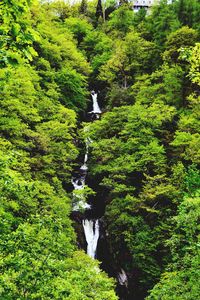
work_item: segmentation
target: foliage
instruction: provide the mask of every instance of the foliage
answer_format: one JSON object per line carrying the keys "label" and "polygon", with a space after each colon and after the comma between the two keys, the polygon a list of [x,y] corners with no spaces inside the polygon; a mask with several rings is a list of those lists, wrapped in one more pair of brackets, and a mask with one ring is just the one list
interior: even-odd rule
{"label": "foliage", "polygon": [[145,71],[153,54],[153,44],[141,38],[138,34],[139,33],[131,32],[126,35],[125,40],[116,40],[114,49],[113,54],[106,64],[101,67],[99,77],[100,79],[109,83],[115,82],[119,82],[123,86],[126,88],[129,83],[130,79],[139,74]]}
{"label": "foliage", "polygon": [[[180,28],[180,22],[173,5],[167,5],[164,1],[154,8],[152,14],[136,23],[136,18],[124,5],[112,13],[108,22],[108,26],[102,26],[103,34],[114,39],[111,53],[105,48],[105,61],[96,67],[99,83],[104,82],[105,104],[107,111],[103,114],[102,119],[92,124],[86,134],[92,139],[90,161],[90,178],[97,182],[99,195],[104,195],[105,207],[105,219],[106,229],[109,235],[109,248],[114,258],[114,263],[124,269],[128,275],[131,283],[129,291],[132,298],[143,299],[147,290],[152,288],[159,279],[161,273],[170,275],[167,268],[173,260],[176,255],[171,249],[171,245],[167,242],[175,232],[174,224],[175,216],[181,207],[180,203],[188,189],[184,182],[192,175],[187,169],[191,162],[199,164],[199,123],[198,119],[199,111],[198,85],[199,66],[198,59],[199,47],[194,45],[198,40],[198,34],[194,29],[186,26]],[[165,296],[157,291],[168,289],[167,284],[162,278],[151,294],[156,299]],[[99,58],[93,46],[84,48],[92,62]],[[184,274],[174,280],[174,287],[169,286],[172,292],[166,299],[173,299],[173,290],[179,286]],[[174,300],[184,294],[185,290],[180,290],[180,295],[175,293]],[[154,61],[154,55],[157,59],[160,51],[160,60]],[[190,186],[190,190],[194,189],[195,184]],[[124,21],[120,19],[121,13],[124,17]],[[196,266],[199,259],[194,258]],[[99,33],[99,27],[93,34]],[[85,43],[90,42],[86,36]],[[188,278],[192,278],[188,270]],[[140,33],[136,30],[133,26],[137,27]],[[198,174],[195,179],[198,183]],[[181,256],[176,261],[181,261]],[[194,255],[190,253],[191,259]],[[197,295],[198,290],[193,294]],[[190,286],[188,282],[188,292]]]}
{"label": "foliage", "polygon": [[[179,207],[178,214],[174,219],[175,228],[171,238],[168,242],[171,248],[173,259],[173,263],[169,267],[170,270],[162,275],[161,280],[154,288],[151,292],[150,296],[146,299],[159,299],[157,298],[166,299],[194,299],[198,297],[199,291],[199,283],[200,274],[198,266],[199,264],[199,220],[200,216],[199,203],[199,184],[198,187],[192,189],[192,195],[187,195]],[[196,172],[196,178],[199,178],[199,173]],[[188,180],[192,174],[188,173]]]}
{"label": "foliage", "polygon": [[118,35],[123,35],[127,33],[133,25],[134,23],[134,13],[133,11],[129,9],[128,4],[127,6],[126,4],[121,6],[111,14],[108,23],[108,30],[116,31]]}
{"label": "foliage", "polygon": [[1,1],[0,6],[1,23],[0,38],[1,51],[0,52],[0,62],[2,66],[9,64],[14,64],[20,61],[21,56],[27,59],[31,61],[33,56],[37,55],[37,53],[34,49],[32,45],[34,41],[38,40],[39,36],[37,32],[33,29],[31,25],[29,1],[25,0],[21,0],[19,1]]}
{"label": "foliage", "polygon": [[166,0],[162,1],[161,1],[160,5],[155,5],[152,10],[152,12],[147,18],[144,22],[145,27],[147,28],[148,36],[151,40],[153,39],[160,49],[163,49],[164,43],[165,43],[167,38],[170,33],[176,30],[180,27],[180,23],[177,15],[174,9],[173,5],[168,5]]}
{"label": "foliage", "polygon": [[166,49],[164,53],[164,60],[170,62],[177,63],[179,58],[180,50],[184,49],[184,50],[192,46],[194,46],[197,41],[198,36],[197,32],[193,29],[186,26],[185,26],[170,34],[167,40],[166,45]]}
{"label": "foliage", "polygon": [[93,29],[91,24],[87,22],[87,20],[83,18],[82,19],[78,18],[71,18],[73,17],[65,19],[65,23],[66,27],[72,32],[75,38],[78,42],[79,45],[83,40],[86,35]]}
{"label": "foliage", "polygon": [[[160,267],[154,258],[163,238],[163,231],[168,225],[163,223],[162,218],[169,213],[173,206],[172,199],[176,193],[175,189],[170,182],[166,178],[166,156],[164,148],[159,142],[157,135],[161,136],[166,134],[166,126],[172,119],[175,113],[175,109],[161,102],[152,104],[148,106],[142,105],[136,102],[133,106],[123,106],[105,114],[101,121],[97,121],[90,126],[90,137],[92,141],[92,155],[90,168],[92,175],[101,178],[100,185],[109,190],[109,198],[106,208],[106,221],[116,261],[120,261],[129,273],[131,269],[137,270],[139,278],[136,278],[139,286],[148,287],[152,284],[152,278],[158,278],[160,271]],[[123,262],[122,253],[130,256],[128,266]],[[158,239],[160,239],[160,242],[152,242]],[[160,212],[160,207],[164,208]],[[119,251],[123,248],[123,252]]]}
{"label": "foliage", "polygon": [[199,19],[200,5],[199,1],[195,0],[190,0],[192,1],[186,0],[179,0],[174,3],[174,6],[179,19],[182,25],[187,25],[196,29],[199,29]]}
{"label": "foliage", "polygon": [[[30,9],[26,1],[13,2],[13,6],[3,0],[1,7],[3,22],[2,30],[3,38],[3,67],[0,71],[1,77],[0,86],[1,90],[0,103],[1,108],[0,121],[1,136],[0,167],[0,185],[1,195],[0,204],[1,226],[0,261],[1,266],[0,285],[0,299],[108,299],[113,300],[117,299],[114,290],[114,282],[98,268],[98,263],[93,261],[83,253],[77,250],[76,237],[70,217],[72,202],[72,196],[69,187],[73,169],[79,150],[75,142],[76,138],[77,116],[75,110],[79,112],[86,107],[86,99],[87,77],[90,72],[90,67],[84,56],[80,51],[67,23],[60,25],[48,10],[48,5],[40,5],[35,3]],[[17,57],[18,65],[13,66],[11,59]],[[34,39],[32,33],[41,38]],[[31,65],[25,58],[32,60]],[[30,12],[33,16],[30,22]]]}
{"label": "foliage", "polygon": [[80,13],[85,15],[87,11],[87,1],[86,0],[82,0],[80,6],[80,7],[79,9]]}
{"label": "foliage", "polygon": [[[197,299],[199,295],[199,202],[200,132],[199,111],[200,59],[199,28],[200,5],[198,0],[178,0],[169,5],[165,0],[154,6],[149,14],[142,10],[135,14],[127,1],[121,1],[119,6],[113,1],[94,1],[71,4],[64,1],[12,1],[0,2],[0,46],[0,90],[0,127],[1,131],[0,146],[0,225],[1,229],[0,256],[1,271],[0,280],[0,299],[72,299],[116,300],[115,282],[99,269],[98,263],[77,249],[78,241],[71,222],[72,202],[84,197],[105,211],[103,222],[106,235],[100,237],[107,242],[106,252],[112,259],[109,266],[113,274],[123,268],[128,277],[128,299]],[[71,177],[82,156],[82,141],[88,138],[92,141],[89,147],[89,169],[85,190],[72,192]],[[98,91],[98,99],[104,113],[97,121],[85,124],[85,112],[88,105],[89,90]]]}

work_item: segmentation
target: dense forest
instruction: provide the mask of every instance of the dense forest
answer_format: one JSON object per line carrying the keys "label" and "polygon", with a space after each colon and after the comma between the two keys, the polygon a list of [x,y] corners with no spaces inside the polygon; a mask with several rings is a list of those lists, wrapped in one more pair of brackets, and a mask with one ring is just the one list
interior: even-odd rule
{"label": "dense forest", "polygon": [[[148,11],[144,9],[134,12],[131,2],[124,0],[89,1],[85,0],[72,4],[65,1],[3,0],[0,4],[0,106],[0,175],[0,300],[44,299],[92,300],[197,300],[200,296],[200,128],[200,2],[196,0],[177,0],[170,4],[162,0]],[[100,234],[95,260],[88,256],[82,222],[84,218],[100,220]],[[76,175],[86,152],[88,168],[83,189],[73,190],[72,178]],[[88,113],[92,108],[91,90],[98,98],[101,114]],[[94,209],[74,211],[74,207],[81,199]]]}

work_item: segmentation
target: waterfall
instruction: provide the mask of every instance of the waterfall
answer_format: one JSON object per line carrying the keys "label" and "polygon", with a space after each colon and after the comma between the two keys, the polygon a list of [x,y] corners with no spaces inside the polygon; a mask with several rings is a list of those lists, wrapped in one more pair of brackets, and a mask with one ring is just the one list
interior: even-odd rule
{"label": "waterfall", "polygon": [[83,221],[83,226],[87,243],[87,254],[94,259],[96,254],[96,252],[99,236],[99,220],[90,220],[86,219],[84,220]]}
{"label": "waterfall", "polygon": [[121,271],[118,275],[118,280],[119,284],[123,286],[124,284],[127,288],[128,284],[128,278],[124,270],[122,268]]}
{"label": "waterfall", "polygon": [[98,104],[97,97],[97,93],[94,92],[94,91],[90,94],[92,95],[93,105],[93,113],[96,114],[101,114],[102,112]]}
{"label": "waterfall", "polygon": [[85,176],[81,176],[83,177],[77,178],[72,179],[72,183],[74,187],[75,192],[73,194],[73,198],[75,201],[74,205],[73,206],[73,211],[78,211],[82,210],[89,209],[92,207],[87,203],[86,202],[84,198],[84,194],[82,193],[78,193],[75,191],[82,191],[84,190],[85,182]]}
{"label": "waterfall", "polygon": [[94,114],[97,120],[99,117],[99,116],[102,112],[99,106],[97,97],[98,95],[99,94],[95,93],[95,91],[92,91],[91,93],[93,104],[93,109],[90,113],[89,111],[89,114]]}
{"label": "waterfall", "polygon": [[88,137],[85,142],[86,146],[86,152],[84,158],[84,163],[81,167],[80,170],[85,171],[89,170],[88,169],[87,165],[89,150],[89,146],[91,142],[91,141]]}
{"label": "waterfall", "polygon": [[[88,137],[85,142],[86,148],[83,165],[80,168],[79,173],[76,177],[72,179],[72,183],[74,187],[73,200],[74,198],[73,211],[82,211],[92,209],[90,205],[85,201],[84,193],[85,183],[88,167],[87,165],[89,152],[89,147],[92,141]],[[89,220],[87,219],[83,219],[82,223],[84,231],[87,244],[87,253],[90,257],[95,258],[97,247],[99,236],[100,228],[98,219]],[[93,110],[88,114],[93,114],[91,120],[95,118],[98,119],[100,114],[101,114],[101,110],[98,103],[97,97],[97,93],[93,90],[91,93],[93,104]],[[85,133],[89,128],[87,126],[84,129]]]}

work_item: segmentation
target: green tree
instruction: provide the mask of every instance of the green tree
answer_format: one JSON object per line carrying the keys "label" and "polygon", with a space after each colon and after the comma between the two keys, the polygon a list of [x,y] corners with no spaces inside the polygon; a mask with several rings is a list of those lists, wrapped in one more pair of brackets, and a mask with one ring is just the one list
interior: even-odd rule
{"label": "green tree", "polygon": [[175,137],[172,144],[176,149],[181,157],[188,162],[192,161],[199,164],[200,160],[199,145],[200,140],[199,123],[198,117],[199,113],[199,97],[197,91],[200,83],[199,78],[200,78],[199,65],[199,44],[198,44],[190,51],[188,60],[189,60],[190,69],[189,74],[191,80],[195,85],[194,89],[192,94],[188,96],[186,109],[181,113],[180,119],[178,123],[178,128],[175,133]]}
{"label": "green tree", "polygon": [[8,1],[1,1],[0,6],[0,12],[1,16],[0,23],[1,23],[0,40],[1,49],[0,56],[0,62],[3,66],[9,63],[14,64],[20,61],[20,57],[23,57],[31,61],[33,56],[37,55],[37,54],[33,47],[33,42],[38,39],[39,35],[32,27],[31,23],[30,10],[30,1],[21,0],[12,2]]}
{"label": "green tree", "polygon": [[[173,209],[173,199],[177,192],[171,183],[166,177],[166,153],[157,136],[158,131],[160,136],[166,136],[166,124],[171,121],[175,113],[175,109],[161,102],[144,105],[136,102],[134,105],[115,108],[110,112],[105,113],[102,119],[92,124],[88,133],[92,141],[91,148],[90,170],[91,175],[106,192],[105,196],[106,206],[105,221],[110,238],[109,245],[114,254],[114,260],[116,264],[120,264],[130,274],[137,273],[137,275],[130,275],[132,279],[135,283],[132,296],[139,297],[155,283],[155,278],[158,278],[162,267],[161,262],[156,260],[156,253],[160,247],[161,258],[167,250],[163,248],[162,244],[165,239],[165,231],[170,229],[165,221],[168,215]],[[122,258],[127,256],[128,266]]]}
{"label": "green tree", "polygon": [[154,288],[146,299],[161,299],[165,300],[172,299],[197,299],[200,291],[199,286],[200,272],[198,266],[200,261],[199,242],[199,223],[200,215],[199,204],[200,200],[199,195],[199,172],[196,170],[190,170],[186,179],[186,187],[191,194],[186,195],[179,207],[178,214],[174,219],[175,228],[169,241],[168,242],[172,251],[173,263],[169,266],[167,271],[163,274],[159,283]]}
{"label": "green tree", "polygon": [[96,10],[96,14],[95,15],[97,19],[98,20],[101,16],[103,19],[103,14],[104,16],[103,12],[102,1],[100,0],[98,0]]}
{"label": "green tree", "polygon": [[106,63],[106,64],[101,67],[99,78],[100,79],[109,83],[116,82],[125,88],[132,82],[136,76],[145,71],[153,54],[154,47],[153,43],[147,41],[140,37],[139,33],[133,32],[129,32],[126,36],[124,40],[115,40],[115,48],[113,49],[113,53],[110,59]]}
{"label": "green tree", "polygon": [[180,1],[175,1],[175,2],[174,6],[179,19],[182,25],[187,25],[196,29],[199,29],[199,19],[200,5],[199,1],[195,0],[187,1],[189,0],[178,0]]}
{"label": "green tree", "polygon": [[183,103],[183,91],[184,73],[181,67],[176,65],[171,66],[164,64],[162,68],[158,69],[150,75],[143,75],[140,77],[138,77],[136,83],[131,87],[132,91],[131,95],[140,103],[145,104],[150,104],[153,102],[158,103],[163,102],[167,104],[173,105],[178,108],[182,107]]}
{"label": "green tree", "polygon": [[116,35],[123,36],[129,31],[134,24],[134,13],[132,9],[130,9],[128,5],[122,5],[110,15],[110,18],[109,18],[106,30],[112,31],[115,32]]}
{"label": "green tree", "polygon": [[87,35],[88,34],[92,31],[93,27],[92,26],[86,19],[82,18],[83,19],[77,18],[72,18],[72,17],[65,20],[65,24],[68,30],[69,29],[71,31],[77,41],[78,41],[78,45],[80,44]]}
{"label": "green tree", "polygon": [[[26,1],[7,5],[8,27],[4,27],[4,35],[9,40],[3,46],[3,51],[8,49],[6,59],[12,54],[17,53],[18,63],[15,67],[5,63],[0,71],[0,86],[1,90],[0,103],[1,110],[0,119],[1,138],[0,143],[0,226],[1,235],[0,250],[1,271],[0,278],[0,299],[94,299],[98,300],[102,299],[117,300],[114,290],[114,281],[99,269],[98,264],[85,254],[77,250],[76,238],[70,217],[72,206],[70,183],[72,170],[79,152],[76,142],[77,137],[76,130],[77,123],[75,110],[79,111],[86,106],[86,95],[87,77],[90,72],[90,68],[83,54],[77,48],[75,39],[65,24],[58,23],[57,17],[51,15],[52,11],[48,11],[48,5],[41,6],[36,3],[32,8],[32,21],[29,23],[29,8]],[[36,33],[40,36],[40,40],[34,41],[34,46],[40,57],[34,57],[31,65],[25,58],[26,42],[32,46],[33,38],[29,34],[28,24],[32,24]],[[9,28],[11,19],[20,23],[20,36],[12,35]],[[5,10],[5,3],[1,3],[1,8]],[[74,110],[68,108],[73,106]]]}
{"label": "green tree", "polygon": [[87,1],[86,0],[82,0],[80,6],[79,10],[81,14],[82,14],[86,15],[87,11]]}
{"label": "green tree", "polygon": [[168,35],[172,32],[176,30],[180,27],[180,23],[177,16],[175,11],[173,5],[168,5],[166,0],[162,1],[161,1],[159,5],[155,5],[152,10],[152,13],[146,18],[145,23],[149,36],[148,37],[149,39],[154,41],[158,46],[161,51],[164,47],[164,44],[167,39]]}
{"label": "green tree", "polygon": [[170,63],[178,63],[178,59],[180,55],[180,53],[182,49],[186,49],[191,47],[194,46],[198,39],[198,34],[195,30],[185,26],[170,34],[167,40],[166,45],[166,49],[163,55],[164,60]]}

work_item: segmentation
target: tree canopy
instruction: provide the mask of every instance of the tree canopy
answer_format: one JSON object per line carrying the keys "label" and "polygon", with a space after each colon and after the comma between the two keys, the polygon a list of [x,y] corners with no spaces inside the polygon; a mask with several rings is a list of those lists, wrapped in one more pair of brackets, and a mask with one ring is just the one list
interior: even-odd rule
{"label": "tree canopy", "polygon": [[[198,0],[160,1],[148,11],[142,9],[136,13],[129,1],[81,1],[73,4],[62,1],[9,1],[3,0],[0,4],[0,107],[0,191],[0,226],[1,230],[0,255],[1,268],[0,277],[0,298],[7,300],[22,299],[115,300],[120,299],[129,300],[156,299],[167,300],[198,299],[200,274],[199,268],[200,170],[200,38],[200,5]],[[81,211],[76,218],[72,214],[74,195],[71,180],[81,164],[85,152],[84,140],[90,141],[85,193],[100,220],[102,231],[100,235],[98,255],[101,262],[92,259],[80,248],[86,241],[76,222],[85,216]],[[102,113],[96,121],[89,112],[92,105],[90,94],[93,89],[97,94]],[[127,276],[126,282],[120,285],[119,272]]]}

